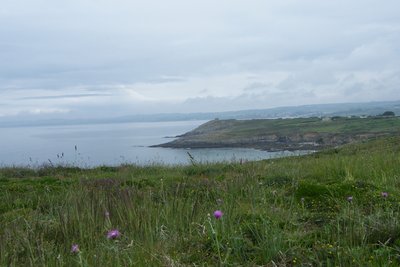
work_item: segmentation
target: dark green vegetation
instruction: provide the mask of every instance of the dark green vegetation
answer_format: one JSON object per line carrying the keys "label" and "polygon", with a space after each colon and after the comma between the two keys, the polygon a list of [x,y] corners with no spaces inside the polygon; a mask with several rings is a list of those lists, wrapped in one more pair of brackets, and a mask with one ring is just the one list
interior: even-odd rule
{"label": "dark green vegetation", "polygon": [[[199,165],[176,167],[137,167],[133,166],[103,167],[88,170],[63,167],[38,169],[4,168],[0,170],[0,266],[245,266],[400,266],[400,137],[391,137],[342,147],[306,156],[254,162]],[[117,229],[123,234],[117,240],[107,240],[106,235],[109,229]],[[212,215],[219,208],[225,214],[217,221]],[[80,253],[70,253],[73,243],[79,244]],[[389,197],[382,197],[381,192],[387,192]],[[348,196],[353,196],[352,202],[347,201]],[[107,210],[110,214],[109,218],[104,214]]]}
{"label": "dark green vegetation", "polygon": [[210,121],[183,135],[179,138],[173,141],[159,146],[163,147],[184,148],[227,147],[245,147],[261,149],[272,151],[289,150],[318,150],[382,136],[400,135],[400,117],[375,116],[366,118],[354,117],[350,118],[344,117],[320,118],[271,119],[249,120],[217,120]]}

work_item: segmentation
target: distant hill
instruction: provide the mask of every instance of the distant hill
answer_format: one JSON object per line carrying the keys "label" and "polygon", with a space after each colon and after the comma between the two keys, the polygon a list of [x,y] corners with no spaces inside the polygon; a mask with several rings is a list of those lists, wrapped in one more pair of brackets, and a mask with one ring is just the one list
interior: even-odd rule
{"label": "distant hill", "polygon": [[150,122],[173,121],[202,120],[211,120],[216,118],[223,119],[257,119],[280,118],[320,117],[329,116],[373,116],[381,114],[387,111],[391,111],[400,116],[400,100],[398,101],[355,103],[323,104],[313,105],[293,106],[265,109],[232,111],[222,112],[188,113],[172,113],[150,114],[140,114],[109,118],[56,119],[58,118],[44,119],[39,119],[34,116],[27,116],[23,118],[7,117],[0,118],[0,127],[21,126],[59,125],[94,124],[120,123],[131,122]]}
{"label": "distant hill", "polygon": [[136,115],[114,118],[113,122],[137,122],[166,121],[201,120],[211,120],[216,118],[223,119],[252,119],[275,118],[287,118],[310,117],[337,116],[375,116],[383,113],[387,111],[391,111],[400,116],[400,99],[399,101],[383,102],[355,103],[325,104],[313,105],[293,106],[281,107],[266,109],[244,110],[235,111],[219,112],[193,113],[172,113]]}

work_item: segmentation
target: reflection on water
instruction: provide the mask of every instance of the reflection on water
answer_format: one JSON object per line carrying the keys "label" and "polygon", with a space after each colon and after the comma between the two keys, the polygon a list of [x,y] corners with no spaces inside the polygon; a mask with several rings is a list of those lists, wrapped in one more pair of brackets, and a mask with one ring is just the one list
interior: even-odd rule
{"label": "reflection on water", "polygon": [[15,165],[36,167],[44,164],[63,165],[71,165],[83,167],[92,167],[102,165],[119,165],[125,163],[141,165],[164,164],[169,165],[190,163],[189,152],[196,162],[212,162],[250,160],[257,160],[290,155],[299,155],[307,152],[268,152],[251,149],[233,148],[190,149],[151,148],[147,146],[163,143],[173,140],[165,137],[178,135],[191,130],[205,122],[203,121],[187,121],[183,122],[129,123],[91,125],[56,126],[40,127],[26,127],[0,128],[0,165],[5,166]]}

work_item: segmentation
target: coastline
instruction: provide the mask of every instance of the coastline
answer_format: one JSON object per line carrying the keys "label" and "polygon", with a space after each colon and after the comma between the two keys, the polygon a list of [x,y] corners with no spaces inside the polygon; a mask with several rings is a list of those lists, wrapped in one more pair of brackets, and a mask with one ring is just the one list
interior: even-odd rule
{"label": "coastline", "polygon": [[216,119],[203,124],[193,130],[175,137],[176,139],[168,142],[150,146],[155,147],[185,149],[218,148],[250,148],[267,151],[281,151],[312,150],[317,151],[329,148],[333,148],[347,144],[365,141],[372,139],[388,136],[399,135],[400,131],[400,121],[398,117],[388,118],[345,118],[341,117],[334,119],[311,118],[248,120],[220,120]]}

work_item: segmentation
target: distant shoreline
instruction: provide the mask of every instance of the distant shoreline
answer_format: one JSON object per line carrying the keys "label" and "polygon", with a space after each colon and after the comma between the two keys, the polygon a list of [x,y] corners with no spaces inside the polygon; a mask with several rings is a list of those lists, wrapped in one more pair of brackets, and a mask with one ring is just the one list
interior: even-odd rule
{"label": "distant shoreline", "polygon": [[213,120],[201,125],[195,129],[184,134],[176,136],[175,140],[166,143],[150,146],[153,147],[176,148],[188,148],[192,149],[205,148],[251,148],[273,152],[274,151],[319,150],[335,147],[350,143],[358,142],[380,137],[391,136],[400,134],[400,117],[381,117],[375,116],[366,118],[356,117],[350,118],[344,117],[322,118],[268,119],[250,120]]}

